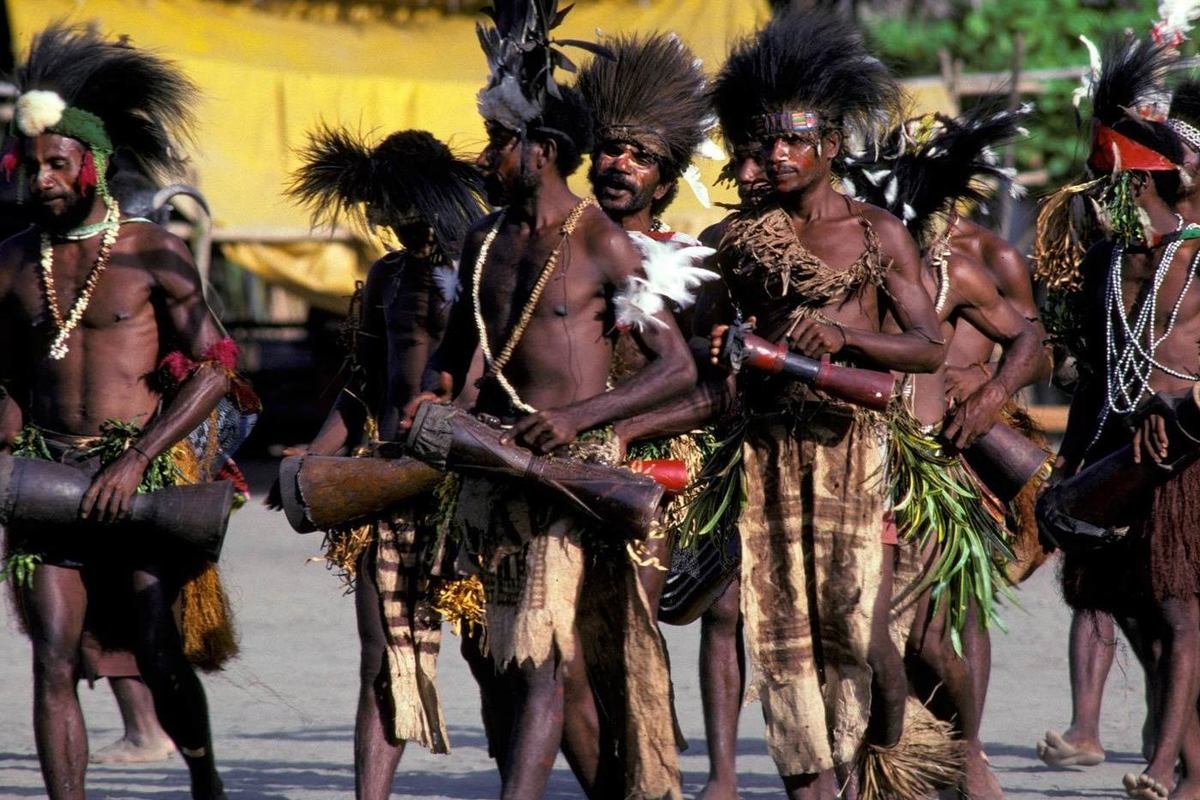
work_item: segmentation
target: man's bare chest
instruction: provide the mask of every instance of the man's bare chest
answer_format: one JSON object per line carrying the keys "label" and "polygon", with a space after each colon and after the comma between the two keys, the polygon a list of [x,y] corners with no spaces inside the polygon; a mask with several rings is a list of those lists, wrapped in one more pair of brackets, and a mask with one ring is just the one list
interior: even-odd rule
{"label": "man's bare chest", "polygon": [[144,270],[114,265],[110,265],[89,281],[90,269],[75,271],[51,269],[49,280],[40,266],[24,269],[14,288],[15,312],[31,327],[56,326],[68,323],[74,316],[77,327],[93,330],[105,330],[131,322],[153,319],[154,312],[151,303],[152,287],[148,275]]}

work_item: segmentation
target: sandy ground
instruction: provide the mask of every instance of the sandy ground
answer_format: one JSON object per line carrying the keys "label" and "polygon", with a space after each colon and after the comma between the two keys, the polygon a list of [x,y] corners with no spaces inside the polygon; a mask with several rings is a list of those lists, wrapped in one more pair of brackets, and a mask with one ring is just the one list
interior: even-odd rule
{"label": "sandy ground", "polygon": [[[235,515],[221,565],[237,610],[243,656],[223,673],[205,677],[218,758],[231,797],[247,800],[313,800],[353,795],[352,721],[356,689],[357,651],[352,602],[321,564],[305,562],[318,553],[320,535],[295,535],[281,518],[254,504]],[[1120,774],[1140,768],[1143,678],[1127,648],[1123,648],[1109,681],[1103,717],[1103,734],[1110,760],[1091,769],[1051,771],[1034,758],[1033,744],[1047,727],[1063,728],[1070,718],[1065,646],[1068,614],[1056,594],[1053,565],[1044,568],[1020,591],[1020,606],[1003,614],[1011,633],[995,637],[991,692],[984,727],[985,745],[1009,799],[1122,797]],[[475,685],[457,651],[457,640],[448,635],[438,675],[453,747],[451,756],[434,756],[414,746],[405,755],[394,783],[394,798],[409,800],[478,800],[498,796],[498,780],[486,752]],[[31,693],[28,646],[5,607],[0,628],[0,798],[44,797],[30,723]],[[698,626],[667,629],[682,728],[692,746],[681,756],[685,794],[691,796],[701,787],[707,770],[697,676]],[[154,765],[92,767],[87,778],[90,798],[185,798],[186,772],[177,758]],[[782,797],[782,790],[764,746],[760,706],[745,708],[739,736],[740,793],[745,797]],[[102,746],[120,736],[120,722],[111,693],[102,685],[80,692],[93,747]],[[561,756],[546,796],[554,799],[577,798],[580,794]]]}

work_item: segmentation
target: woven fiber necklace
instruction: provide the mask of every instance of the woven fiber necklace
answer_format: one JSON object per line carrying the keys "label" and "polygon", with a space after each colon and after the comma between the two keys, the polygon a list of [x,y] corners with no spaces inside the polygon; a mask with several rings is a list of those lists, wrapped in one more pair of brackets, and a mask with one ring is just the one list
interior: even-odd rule
{"label": "woven fiber necklace", "polygon": [[532,414],[536,409],[524,402],[502,372],[524,334],[540,299],[555,269],[563,246],[575,229],[585,210],[595,203],[591,198],[585,198],[573,207],[564,220],[560,228],[561,239],[547,259],[511,333],[498,356],[493,355],[488,339],[486,324],[482,314],[481,291],[483,272],[492,245],[505,219],[504,213],[498,216],[485,238],[475,261],[472,290],[473,309],[480,345],[487,367],[483,379],[493,378],[499,383],[517,410]]}
{"label": "woven fiber necklace", "polygon": [[114,199],[102,224],[104,231],[96,261],[91,269],[79,294],[69,310],[65,319],[59,306],[53,274],[53,243],[50,235],[44,231],[41,235],[40,248],[40,270],[46,302],[55,333],[49,349],[50,359],[62,360],[68,352],[67,340],[82,319],[101,276],[108,266],[111,250],[118,237],[120,228],[118,204]]}

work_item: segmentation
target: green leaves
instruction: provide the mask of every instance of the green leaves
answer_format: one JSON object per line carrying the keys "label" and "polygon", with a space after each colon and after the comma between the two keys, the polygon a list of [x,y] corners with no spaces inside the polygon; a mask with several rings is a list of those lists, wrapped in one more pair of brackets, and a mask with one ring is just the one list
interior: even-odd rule
{"label": "green leaves", "polygon": [[40,555],[17,551],[9,555],[0,571],[0,582],[11,579],[17,587],[28,588],[32,587],[32,578],[38,564],[43,561]]}
{"label": "green leaves", "polygon": [[887,472],[897,526],[909,546],[934,555],[918,585],[905,589],[906,598],[914,599],[928,588],[933,599],[935,615],[945,607],[952,645],[961,656],[961,632],[965,627],[972,598],[975,603],[981,628],[1002,627],[993,602],[997,596],[1014,599],[1003,565],[1014,558],[1003,523],[1003,509],[983,495],[959,458],[945,453],[933,435],[923,432],[908,413],[894,413],[890,427]]}

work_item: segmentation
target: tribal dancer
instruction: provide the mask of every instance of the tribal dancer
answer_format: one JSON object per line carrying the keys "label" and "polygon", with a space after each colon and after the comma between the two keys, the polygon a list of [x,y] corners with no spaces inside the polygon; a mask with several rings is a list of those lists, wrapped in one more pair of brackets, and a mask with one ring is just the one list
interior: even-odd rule
{"label": "tribal dancer", "polygon": [[[686,577],[696,595],[712,598],[707,607],[701,607],[700,682],[709,764],[708,779],[697,800],[737,798],[736,750],[738,719],[745,692],[746,664],[739,586],[740,547],[735,526],[738,509],[734,503],[717,516],[692,501],[698,497],[695,487],[685,497],[677,533],[692,540],[689,547],[676,549],[667,581]],[[700,382],[690,395],[661,408],[614,424],[614,430],[620,442],[632,446],[645,440],[685,433],[707,426],[717,437],[731,414],[736,386],[731,376],[704,363]],[[727,173],[736,184],[741,205],[748,208],[768,192],[758,147],[741,145],[727,166]],[[728,293],[721,280],[704,283],[693,320],[694,333],[706,332],[729,311]],[[728,217],[701,232],[700,242],[714,247],[720,240]],[[712,458],[716,440],[705,441],[705,459]],[[681,600],[692,611],[693,596]],[[708,591],[714,587],[721,589],[715,598]],[[712,565],[712,571],[703,572],[702,564]]]}
{"label": "tribal dancer", "polygon": [[[1143,402],[1155,393],[1189,388],[1199,376],[1200,296],[1193,285],[1200,235],[1200,199],[1195,188],[1200,162],[1200,121],[1195,84],[1181,87],[1166,119],[1162,111],[1164,73],[1173,56],[1165,47],[1129,37],[1110,46],[1092,93],[1093,147],[1088,166],[1098,176],[1089,188],[1106,204],[1109,238],[1091,249],[1075,273],[1079,281],[1081,370],[1054,476],[1069,476],[1129,441],[1128,424],[1137,422]],[[1113,619],[1122,626],[1147,672],[1152,723],[1146,727],[1149,765],[1141,775],[1126,774],[1124,784],[1129,796],[1151,800],[1200,797],[1200,722],[1196,717],[1197,673],[1200,668],[1200,562],[1189,534],[1197,527],[1192,501],[1200,475],[1194,464],[1156,489],[1152,500],[1123,540],[1093,553],[1065,553],[1063,567],[1063,594],[1076,613],[1071,632],[1074,723],[1062,740],[1044,742],[1038,753],[1061,742],[1098,762],[1102,757],[1095,725],[1112,649],[1102,640]],[[1183,779],[1176,782],[1176,763],[1183,756]]]}
{"label": "tribal dancer", "polygon": [[[959,789],[963,796],[975,798],[1003,796],[983,757],[979,727],[990,662],[990,627],[996,623],[992,594],[1005,592],[1008,581],[1004,566],[1012,558],[1004,525],[1005,509],[974,474],[939,440],[948,396],[944,369],[932,374],[911,376],[913,425],[900,425],[892,438],[888,476],[895,489],[894,523],[909,545],[897,549],[893,634],[900,650],[907,650],[919,697],[930,696],[924,685],[945,687],[949,702],[941,718],[955,722],[967,747],[966,767]],[[925,254],[925,281],[953,353],[959,330],[969,326],[992,347],[1001,344],[1002,358],[989,380],[955,404],[943,430],[944,438],[965,449],[973,433],[990,424],[1015,391],[1047,373],[1041,332],[1001,295],[995,279],[967,249],[953,245],[964,205],[986,201],[987,180],[1003,177],[989,149],[1017,136],[1020,114],[981,107],[955,120],[939,116],[917,118],[896,129],[882,151],[855,160],[843,181],[861,199],[874,202],[903,217]]]}
{"label": "tribal dancer", "polygon": [[[312,135],[291,193],[313,209],[315,223],[333,225],[342,214],[350,215],[361,227],[393,234],[403,247],[372,264],[360,296],[351,306],[350,377],[327,421],[307,448],[287,453],[331,455],[350,449],[369,456],[379,442],[395,441],[404,408],[419,393],[430,388],[427,365],[445,332],[456,283],[456,265],[465,233],[484,213],[482,178],[473,164],[457,159],[445,145],[424,131],[398,131],[372,147],[344,130],[323,129]],[[354,588],[361,649],[359,695],[355,729],[356,798],[387,798],[406,741],[413,740],[437,753],[449,752],[435,681],[436,661],[440,646],[441,617],[429,609],[431,530],[422,520],[434,511],[427,498],[364,527],[328,533],[327,559],[347,576]]]}
{"label": "tribal dancer", "polygon": [[[595,134],[589,177],[600,208],[626,231],[643,256],[642,267],[652,290],[670,298],[670,308],[681,330],[691,331],[690,311],[699,284],[718,277],[716,273],[695,268],[692,263],[716,252],[685,233],[666,230],[659,216],[676,196],[680,179],[703,141],[711,118],[704,76],[693,53],[674,35],[661,33],[646,37],[619,38],[607,44],[615,58],[595,58],[578,76],[577,87],[593,115]],[[645,562],[638,572],[656,618],[674,535],[670,529],[646,542]],[[636,458],[670,457],[698,461],[697,443],[687,434],[640,445],[627,455]],[[633,335],[626,334],[617,339],[613,379],[621,381],[647,363]]]}
{"label": "tribal dancer", "polygon": [[[560,59],[549,43],[549,31],[557,22],[556,3],[497,3],[494,28],[480,30],[493,75],[478,99],[490,141],[478,160],[492,194],[506,206],[468,234],[460,277],[460,298],[437,359],[461,391],[476,349],[483,353],[484,372],[474,410],[512,425],[505,438],[540,453],[569,451],[579,457],[614,462],[617,450],[604,427],[690,389],[696,378],[695,365],[662,298],[640,290],[639,253],[624,232],[588,201],[572,195],[565,181],[591,149],[592,122],[577,90],[554,83],[551,66]],[[589,797],[679,797],[681,788],[670,712],[665,654],[620,531],[600,530],[560,504],[533,503],[520,484],[463,476],[453,523],[485,583],[487,648],[506,685],[493,700],[513,705],[506,721],[489,727],[501,738],[491,745],[500,758],[504,799],[540,797],[560,744]],[[625,692],[604,709],[623,718],[616,733],[625,741],[616,753],[599,751],[593,713],[564,717],[564,687],[587,687],[582,670],[622,670]],[[615,664],[586,664],[578,632],[589,610],[579,606],[587,569],[588,599],[612,598],[598,613],[624,616],[623,635],[603,654]],[[627,325],[645,355],[647,364],[619,386],[606,390],[613,353],[613,323]],[[591,701],[590,689],[566,700],[576,709]],[[601,762],[610,757],[623,760],[620,768]]]}
{"label": "tribal dancer", "polygon": [[[758,142],[773,195],[768,203],[736,214],[726,227],[717,259],[738,309],[757,318],[761,334],[810,357],[828,356],[908,372],[933,371],[941,365],[945,349],[932,304],[921,283],[919,254],[902,223],[886,212],[839,195],[831,186],[831,172],[849,142],[870,147],[899,113],[899,89],[884,67],[867,53],[857,31],[839,19],[815,13],[793,12],[771,21],[758,35],[737,45],[716,80],[715,97],[722,128],[736,142]],[[886,616],[874,614],[883,564],[880,531],[885,495],[875,477],[881,465],[882,420],[796,385],[782,386],[769,380],[744,383],[746,419],[741,457],[747,493],[738,525],[742,541],[742,610],[767,724],[767,740],[790,797],[822,797],[834,793],[833,767],[853,764],[866,738],[873,668],[896,676],[903,667],[877,661],[872,640],[887,641]],[[884,699],[891,724],[871,742],[884,749],[899,741],[905,693],[893,692]],[[900,334],[881,333],[878,320],[890,309],[901,325]],[[715,359],[725,330],[719,325],[713,332]]]}
{"label": "tribal dancer", "polygon": [[[27,426],[12,446],[14,453],[63,461],[95,475],[79,513],[116,524],[128,514],[135,491],[205,478],[230,464],[223,456],[187,461],[179,444],[207,426],[218,426],[222,406],[253,413],[258,401],[232,372],[236,350],[205,303],[202,284],[185,244],[156,225],[124,218],[106,186],[115,149],[132,156],[139,172],[157,177],[178,172],[196,90],[175,66],[127,44],[105,41],[95,30],[52,26],[34,38],[27,62],[17,71],[16,146],[0,163],[25,175],[37,221],[32,229],[5,242],[0,252],[0,337],[7,343],[0,368]],[[208,592],[210,614],[227,612],[214,572],[149,539],[119,553],[101,546],[109,537],[49,543],[49,538],[11,530],[8,570],[35,568],[20,596],[34,651],[34,727],[47,793],[53,798],[82,797],[87,744],[75,686],[86,621],[133,621],[136,665],[152,694],[158,715],[189,767],[193,798],[225,797],[215,768],[204,691],[189,662],[189,607],[194,591]],[[236,647],[228,638],[207,655],[218,664]],[[183,590],[183,640],[171,608]],[[162,364],[163,385],[151,381],[162,354],[178,347]],[[121,606],[111,615],[101,613],[108,600]]]}

